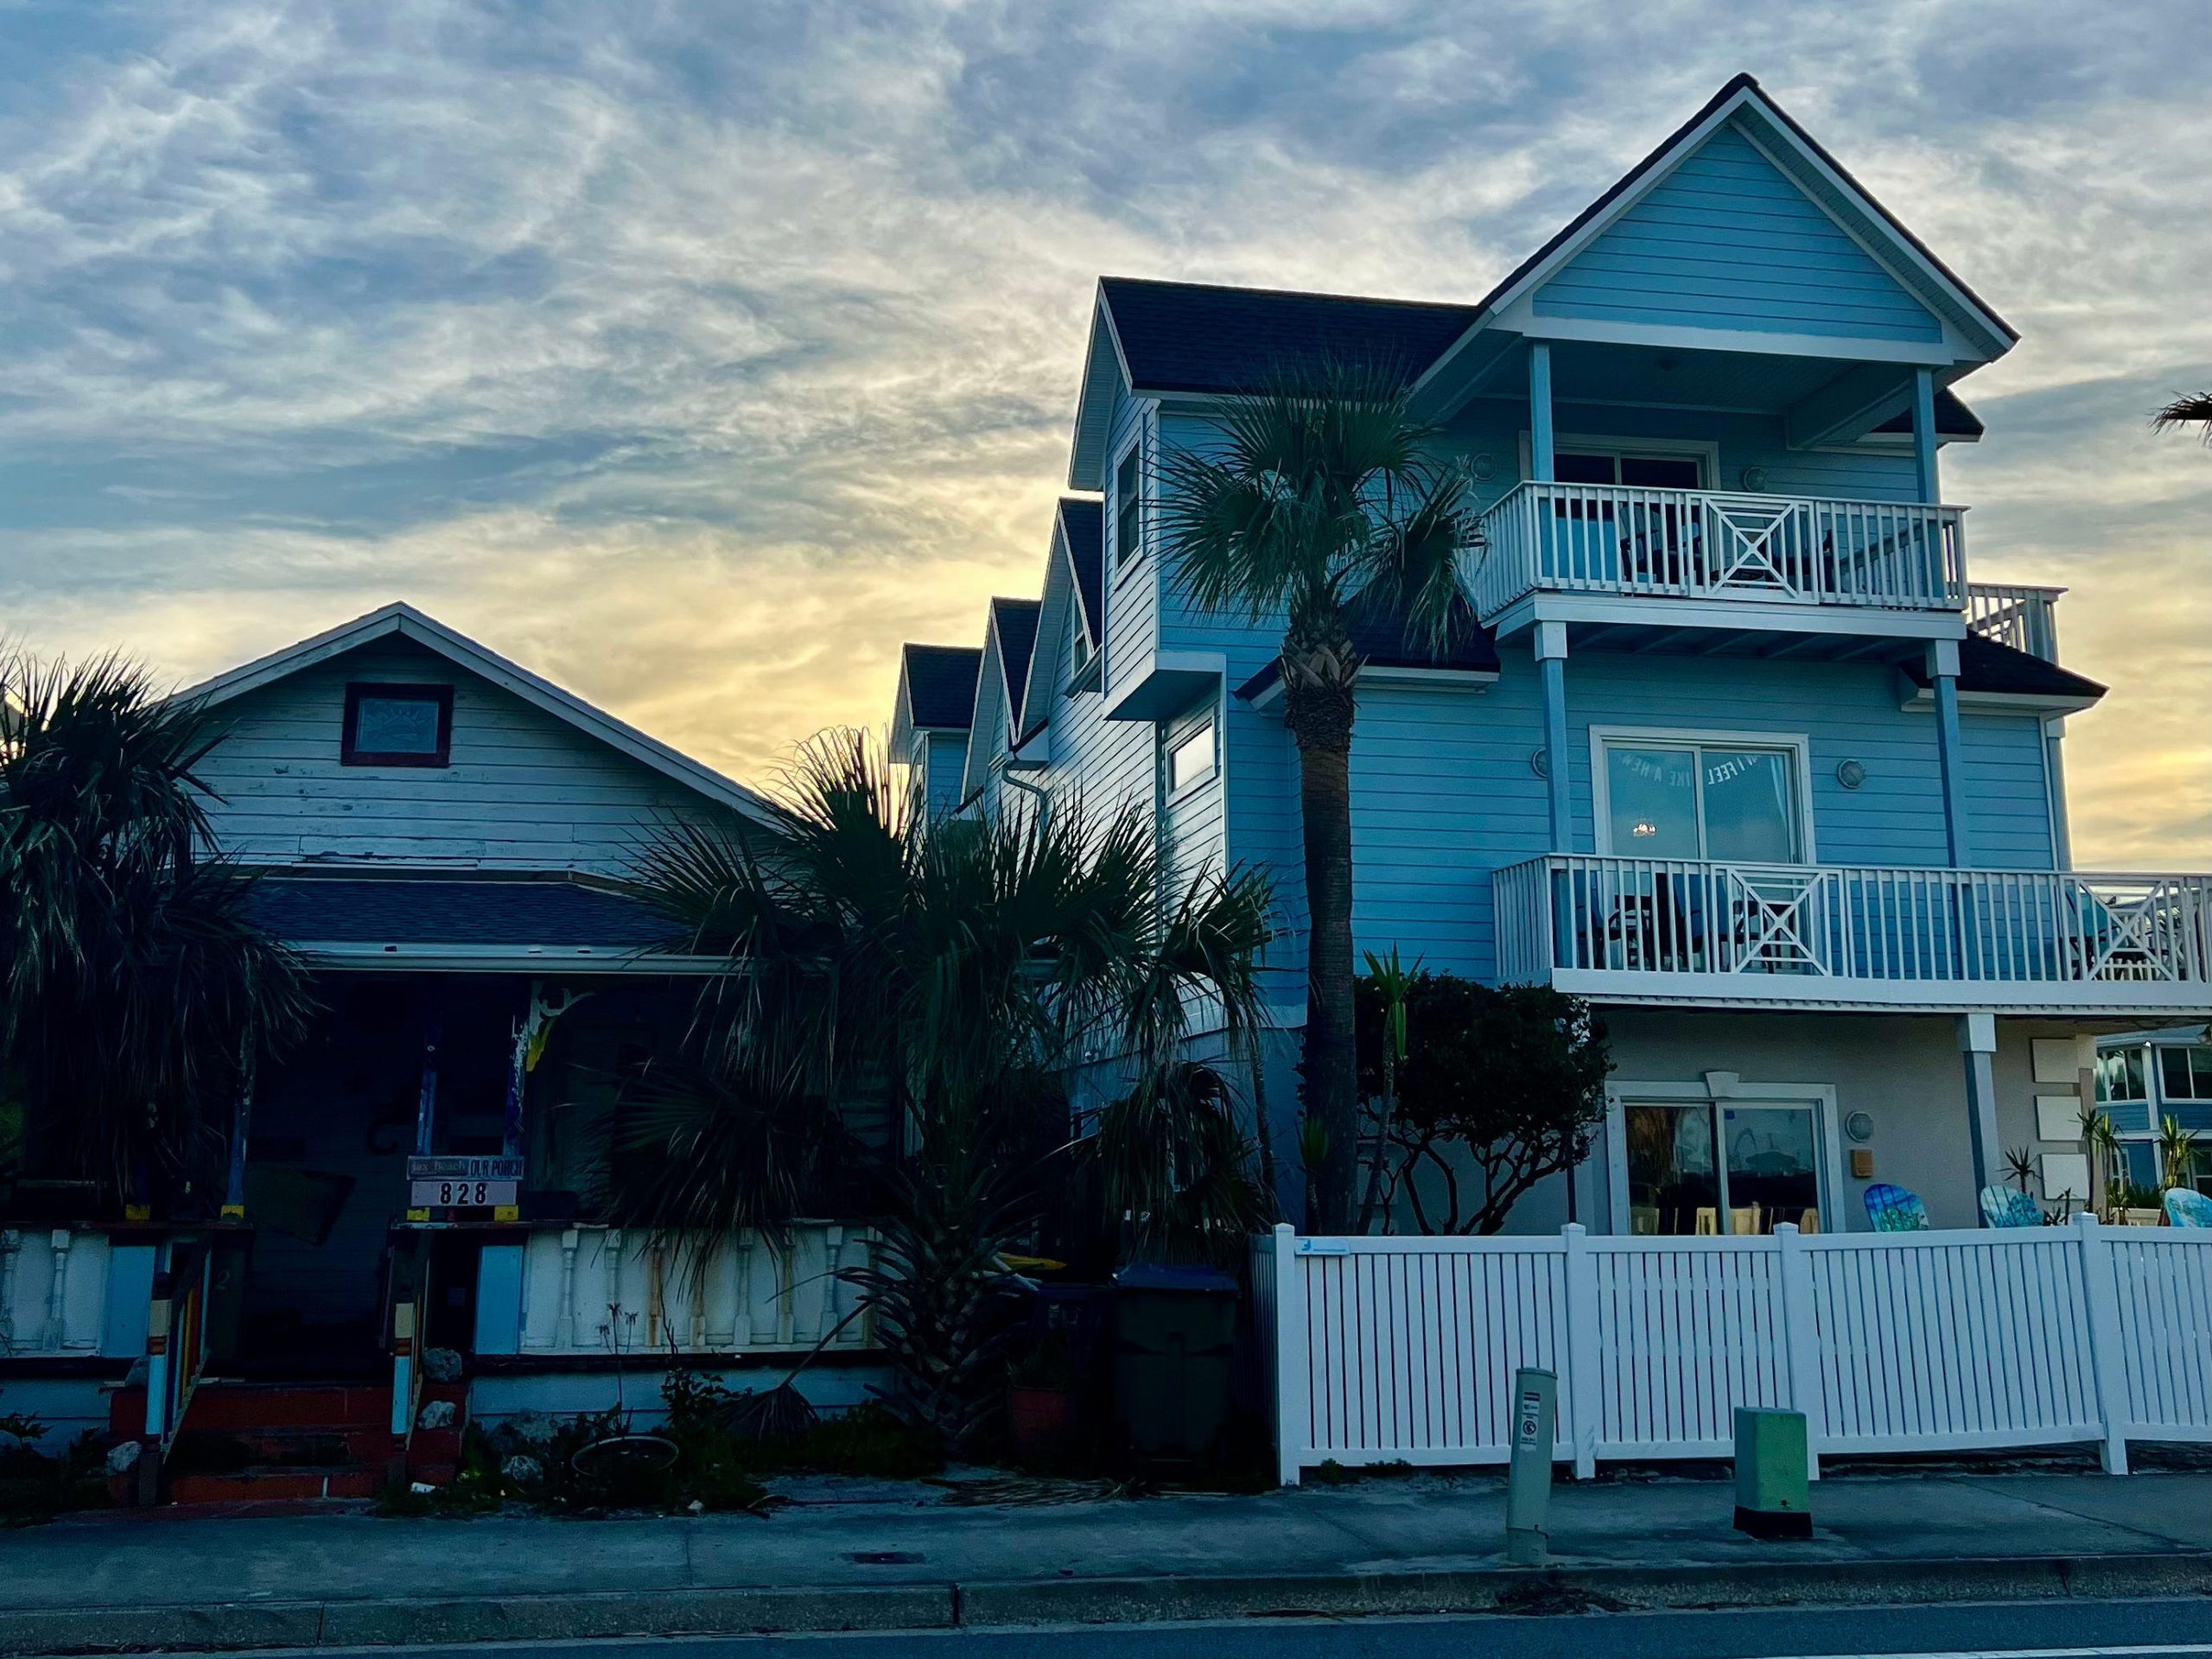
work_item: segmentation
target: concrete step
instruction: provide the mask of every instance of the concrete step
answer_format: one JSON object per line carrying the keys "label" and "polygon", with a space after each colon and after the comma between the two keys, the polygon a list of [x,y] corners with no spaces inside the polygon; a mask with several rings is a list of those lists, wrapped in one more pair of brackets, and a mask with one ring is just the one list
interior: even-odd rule
{"label": "concrete step", "polygon": [[273,1500],[373,1497],[384,1485],[385,1475],[381,1469],[353,1465],[329,1468],[307,1468],[276,1466],[251,1467],[235,1472],[177,1475],[170,1483],[170,1500],[180,1506]]}

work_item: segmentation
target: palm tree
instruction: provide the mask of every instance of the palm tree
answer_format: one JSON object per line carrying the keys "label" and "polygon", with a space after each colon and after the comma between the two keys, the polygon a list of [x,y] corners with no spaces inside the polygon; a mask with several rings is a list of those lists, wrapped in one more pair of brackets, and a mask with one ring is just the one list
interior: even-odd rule
{"label": "palm tree", "polygon": [[159,696],[142,671],[114,657],[48,667],[16,654],[0,659],[0,1071],[26,1110],[25,1160],[43,1173],[90,1179],[143,1203],[181,1183],[213,1139],[202,1132],[257,1052],[277,1050],[302,1030],[309,1006],[299,960],[257,926],[249,912],[251,880],[215,853],[195,769],[217,737],[203,709]]}
{"label": "palm tree", "polygon": [[1307,1118],[1320,1160],[1314,1228],[1341,1231],[1352,1222],[1359,1126],[1355,1035],[1349,766],[1360,658],[1351,634],[1352,607],[1370,606],[1402,626],[1409,641],[1440,656],[1465,614],[1459,588],[1459,557],[1475,540],[1465,473],[1431,459],[1435,430],[1411,413],[1403,375],[1388,368],[1326,360],[1267,392],[1227,398],[1214,416],[1218,442],[1167,453],[1159,467],[1164,546],[1193,603],[1210,610],[1232,610],[1283,626],[1280,660],[1287,721],[1299,753],[1309,942],[1307,1015],[1303,1065]]}
{"label": "palm tree", "polygon": [[2200,435],[2208,444],[2212,444],[2212,391],[2176,397],[2157,411],[2152,421],[2154,428],[2162,430],[2182,426],[2195,426],[2200,429]]}
{"label": "palm tree", "polygon": [[742,822],[671,824],[640,855],[639,884],[681,928],[683,948],[727,957],[728,969],[703,991],[683,1064],[661,1069],[622,1097],[609,1127],[606,1200],[612,1213],[678,1243],[750,1226],[774,1230],[863,1171],[884,1197],[878,1267],[853,1274],[898,1360],[915,1411],[957,1442],[974,1425],[995,1351],[988,1338],[1000,1256],[1035,1231],[1042,1206],[1039,1171],[1071,1133],[1064,1073],[1104,1054],[1141,1081],[1173,1074],[1202,1007],[1243,1030],[1258,1018],[1252,960],[1266,938],[1267,882],[1256,875],[1202,874],[1172,906],[1154,898],[1161,873],[1147,817],[1134,811],[1095,823],[1072,802],[1047,815],[924,826],[901,804],[880,750],[861,734],[835,731],[801,749],[768,830]]}

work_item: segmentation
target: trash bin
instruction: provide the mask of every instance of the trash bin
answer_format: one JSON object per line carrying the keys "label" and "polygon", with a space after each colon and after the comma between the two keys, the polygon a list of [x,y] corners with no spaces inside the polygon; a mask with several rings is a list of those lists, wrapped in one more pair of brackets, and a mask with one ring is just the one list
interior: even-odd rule
{"label": "trash bin", "polygon": [[1238,1292],[1235,1278],[1211,1268],[1133,1265],[1116,1274],[1114,1374],[1116,1422],[1125,1447],[1140,1461],[1190,1463],[1209,1462],[1218,1457],[1229,1419]]}

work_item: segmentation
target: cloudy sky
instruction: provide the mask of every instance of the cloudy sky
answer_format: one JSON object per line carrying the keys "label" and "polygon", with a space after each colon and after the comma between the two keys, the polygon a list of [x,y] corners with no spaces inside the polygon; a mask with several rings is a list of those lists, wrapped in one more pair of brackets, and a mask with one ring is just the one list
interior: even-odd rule
{"label": "cloudy sky", "polygon": [[1033,591],[1067,441],[1093,280],[1101,272],[1472,299],[1738,69],[1751,70],[2025,334],[2014,353],[1963,388],[1990,428],[1980,450],[1947,452],[1946,497],[1968,504],[1975,575],[2071,586],[2060,615],[2069,662],[2117,688],[2068,746],[2082,862],[2212,864],[2212,454],[2145,424],[2167,394],[2212,384],[2211,22],[2202,2],[1726,5],[1372,0],[1020,0],[953,6],[902,0],[315,4],[0,0],[0,632],[45,652],[122,645],[168,676],[191,679],[403,596],[662,736],[748,779],[818,726],[886,717],[901,638],[972,639],[988,593]]}

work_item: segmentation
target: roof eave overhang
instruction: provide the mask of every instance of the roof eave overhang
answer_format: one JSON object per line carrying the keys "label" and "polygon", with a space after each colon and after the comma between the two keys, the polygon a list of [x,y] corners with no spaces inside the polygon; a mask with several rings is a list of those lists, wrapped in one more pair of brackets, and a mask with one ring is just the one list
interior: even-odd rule
{"label": "roof eave overhang", "polygon": [[464,944],[429,942],[392,943],[299,940],[289,943],[311,967],[333,970],[465,973],[543,973],[709,976],[731,971],[727,958],[617,947],[557,944]]}

